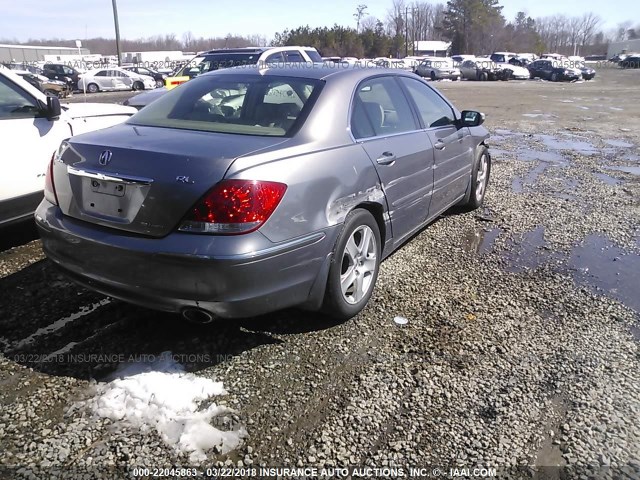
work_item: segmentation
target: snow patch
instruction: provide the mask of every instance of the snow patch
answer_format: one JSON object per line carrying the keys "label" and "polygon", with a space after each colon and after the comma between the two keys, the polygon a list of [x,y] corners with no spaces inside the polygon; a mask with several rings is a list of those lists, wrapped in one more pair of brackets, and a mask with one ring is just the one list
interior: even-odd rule
{"label": "snow patch", "polygon": [[395,318],[394,316],[394,322],[399,325],[405,325],[408,323],[408,319],[405,317],[400,316],[396,316]]}
{"label": "snow patch", "polygon": [[229,408],[212,404],[201,410],[201,403],[215,396],[226,394],[222,382],[217,382],[185,372],[183,367],[173,360],[171,352],[163,352],[155,361],[122,364],[112,376],[113,380],[95,385],[90,399],[76,403],[73,408],[87,408],[95,415],[138,428],[144,433],[154,428],[165,442],[179,452],[190,454],[190,460],[195,462],[206,460],[206,451],[216,448],[222,453],[226,453],[237,448],[243,438],[247,436],[246,430],[242,427],[229,431],[220,430],[211,425],[213,419],[219,420],[235,412]]}

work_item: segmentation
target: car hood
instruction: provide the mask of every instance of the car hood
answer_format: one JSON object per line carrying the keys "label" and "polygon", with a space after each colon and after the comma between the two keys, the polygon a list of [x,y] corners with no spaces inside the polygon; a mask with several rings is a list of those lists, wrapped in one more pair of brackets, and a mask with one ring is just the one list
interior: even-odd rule
{"label": "car hood", "polygon": [[142,93],[134,96],[125,101],[124,104],[134,107],[138,109],[142,108],[166,93],[167,91],[166,87],[162,87],[157,89]]}
{"label": "car hood", "polygon": [[133,107],[115,104],[95,103],[76,103],[72,104],[65,104],[63,108],[67,116],[72,119],[104,116],[123,115],[127,115],[129,116],[134,114],[138,111]]}

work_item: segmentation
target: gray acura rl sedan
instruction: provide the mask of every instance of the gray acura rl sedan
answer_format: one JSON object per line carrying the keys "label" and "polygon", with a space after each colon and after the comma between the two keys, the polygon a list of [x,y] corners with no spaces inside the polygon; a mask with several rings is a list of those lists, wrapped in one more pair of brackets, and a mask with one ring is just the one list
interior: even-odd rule
{"label": "gray acura rl sedan", "polygon": [[455,204],[474,209],[483,201],[491,167],[482,113],[456,110],[439,92],[412,73],[378,68],[339,68],[318,64],[292,66],[237,68],[207,73],[173,90],[120,125],[65,140],[52,159],[46,177],[45,197],[35,213],[46,255],[78,283],[118,299],[159,310],[179,312],[192,321],[207,323],[214,317],[247,317],[291,306],[323,311],[344,320],[364,309],[374,288],[381,261],[420,229]]}

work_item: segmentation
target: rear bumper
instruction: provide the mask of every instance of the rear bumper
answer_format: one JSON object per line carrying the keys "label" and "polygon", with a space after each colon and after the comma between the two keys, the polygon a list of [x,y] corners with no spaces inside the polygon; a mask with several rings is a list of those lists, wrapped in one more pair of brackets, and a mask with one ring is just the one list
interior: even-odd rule
{"label": "rear bumper", "polygon": [[175,232],[163,238],[151,238],[132,235],[88,224],[62,215],[61,210],[44,200],[36,210],[36,221],[46,255],[76,282],[103,294],[152,309],[176,312],[192,307],[206,310],[217,316],[229,318],[253,316],[304,303],[316,306],[323,295],[331,252],[339,231],[338,226],[275,245],[258,232],[237,236],[208,236]]}

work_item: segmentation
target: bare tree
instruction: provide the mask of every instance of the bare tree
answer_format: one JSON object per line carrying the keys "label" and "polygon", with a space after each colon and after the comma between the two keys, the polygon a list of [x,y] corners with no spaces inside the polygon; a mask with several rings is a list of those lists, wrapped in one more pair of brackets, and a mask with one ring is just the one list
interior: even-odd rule
{"label": "bare tree", "polygon": [[359,32],[361,20],[367,15],[364,11],[368,8],[366,4],[361,4],[357,6],[356,11],[353,16],[356,20],[357,24],[356,28],[356,32]]}

